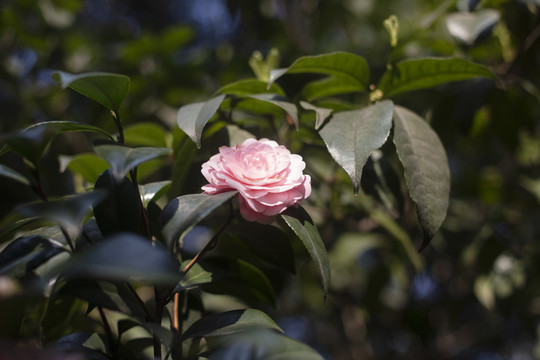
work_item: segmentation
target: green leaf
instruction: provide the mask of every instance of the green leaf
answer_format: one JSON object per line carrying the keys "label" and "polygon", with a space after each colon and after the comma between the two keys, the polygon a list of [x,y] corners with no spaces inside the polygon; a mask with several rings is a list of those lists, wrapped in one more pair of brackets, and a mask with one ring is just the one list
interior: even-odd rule
{"label": "green leaf", "polygon": [[86,301],[93,306],[100,306],[112,310],[145,318],[146,314],[136,298],[125,283],[118,282],[102,281],[91,279],[78,279],[69,279],[62,285],[58,291],[58,295],[69,295]]}
{"label": "green leaf", "polygon": [[342,52],[337,52],[333,53],[314,56],[302,57],[296,60],[289,68],[283,69],[272,70],[270,75],[269,86],[280,77],[288,73],[310,73],[330,75],[335,79],[331,84],[335,85],[338,83],[342,86],[346,86],[351,90],[360,91],[366,91],[369,86],[369,77],[370,77],[368,65],[364,58],[350,53]]}
{"label": "green leaf", "polygon": [[315,106],[309,103],[304,101],[300,101],[300,104],[304,109],[314,111],[316,114],[316,120],[315,129],[319,129],[325,121],[326,119],[330,117],[333,111],[332,109],[324,108]]}
{"label": "green leaf", "polygon": [[343,167],[350,177],[354,187],[354,192],[357,193],[359,188],[363,168],[372,152],[380,147],[385,143],[390,132],[393,108],[393,103],[387,100],[358,110],[347,111],[334,113],[331,120],[319,131],[320,136],[322,137],[330,153],[336,162]]}
{"label": "green leaf", "polygon": [[339,76],[330,76],[325,78],[308,82],[302,90],[302,95],[306,100],[311,101],[322,98],[330,97],[336,95],[351,93],[360,91],[357,84],[349,81],[349,79]]}
{"label": "green leaf", "polygon": [[244,310],[234,310],[222,313],[215,314],[204,317],[194,323],[186,330],[182,336],[183,340],[195,337],[206,337],[230,335],[241,332],[250,331],[257,329],[271,329],[282,333],[281,328],[269,317],[261,311],[254,309],[246,309]]}
{"label": "green leaf", "polygon": [[218,93],[221,94],[239,96],[244,96],[265,93],[269,93],[276,94],[281,96],[285,96],[285,93],[280,86],[276,84],[272,84],[268,89],[267,82],[255,79],[245,79],[224,86],[218,90]]}
{"label": "green leaf", "polygon": [[126,176],[119,180],[115,177],[110,169],[108,169],[100,175],[95,184],[95,189],[103,190],[106,194],[105,198],[97,204],[93,206],[93,210],[96,222],[101,232],[104,236],[117,232],[126,231],[137,232],[140,224],[141,211],[139,204],[138,194],[131,181]]}
{"label": "green leaf", "polygon": [[171,284],[180,280],[181,274],[178,261],[167,251],[156,242],[132,233],[118,233],[107,238],[102,242],[84,251],[77,253],[63,266],[62,271],[68,278],[90,278],[108,280],[122,280],[153,284],[158,283]]}
{"label": "green leaf", "polygon": [[130,83],[129,77],[123,75],[101,72],[95,72],[79,74],[78,75],[60,71],[55,71],[52,76],[55,81],[59,82],[64,89],[68,87],[101,104],[110,110],[117,114],[119,109],[123,102],[128,92]]}
{"label": "green leaf", "polygon": [[[184,276],[180,282],[174,290],[175,293],[188,289],[211,283],[230,275],[217,271],[209,271],[199,264],[195,263]],[[191,261],[189,260],[182,263],[182,269]]]}
{"label": "green leaf", "polygon": [[473,12],[457,12],[447,15],[446,20],[446,26],[450,34],[455,38],[469,45],[473,45],[477,38],[484,32],[495,25],[500,20],[500,14],[497,10],[491,9],[485,9]]}
{"label": "green leaf", "polygon": [[448,206],[450,187],[450,174],[447,157],[443,146],[438,136],[422,118],[405,108],[396,106],[394,113],[394,142],[398,156],[404,167],[406,180],[412,200],[416,203],[420,224],[424,230],[425,238],[422,247],[425,247],[437,231],[445,218]]}
{"label": "green leaf", "polygon": [[170,135],[163,127],[155,123],[145,122],[138,123],[125,127],[124,132],[124,137],[126,145],[134,146],[164,147],[168,147],[167,140]]}
{"label": "green leaf", "polygon": [[236,195],[237,191],[231,191],[214,195],[200,194],[191,194],[178,197],[169,202],[162,212],[160,217],[160,221],[162,225],[162,232],[169,247],[173,246],[175,242],[183,232],[203,219],[214,210],[231,198]]}
{"label": "green leaf", "polygon": [[93,153],[84,153],[73,156],[59,156],[60,168],[62,172],[68,169],[73,173],[81,175],[87,182],[94,184],[97,180],[100,174],[104,172],[109,166],[106,160],[105,160]]}
{"label": "green leaf", "polygon": [[19,238],[12,242],[0,252],[0,275],[21,276],[27,274],[56,255],[64,251],[63,247],[59,244],[52,240],[41,236],[32,236],[28,237]]}
{"label": "green leaf", "polygon": [[59,133],[74,131],[83,131],[99,133],[107,136],[112,139],[110,134],[100,128],[82,123],[65,121],[50,121],[32,125],[20,131],[10,134],[5,135],[1,137],[12,149],[27,159],[33,164],[36,165],[52,139]]}
{"label": "green leaf", "polygon": [[211,355],[212,360],[218,360],[237,359],[239,353],[245,354],[246,358],[252,359],[269,360],[323,360],[324,358],[313,349],[307,345],[301,342],[288,337],[269,329],[257,329],[238,333],[226,336],[220,339],[209,344],[211,348],[218,348]]}
{"label": "green leaf", "polygon": [[400,93],[433,87],[446,83],[465,80],[477,77],[482,77],[492,79],[496,79],[495,75],[488,69],[481,65],[473,63],[463,59],[455,58],[426,58],[422,59],[407,60],[400,62],[386,70],[379,82],[378,87],[386,98],[394,96]]}
{"label": "green leaf", "polygon": [[139,185],[139,190],[144,207],[147,207],[151,201],[155,201],[161,197],[167,191],[171,183],[170,179],[165,181],[155,182],[143,185]]}
{"label": "green leaf", "polygon": [[70,235],[75,236],[79,234],[81,230],[81,222],[91,209],[92,205],[97,203],[103,200],[105,196],[104,192],[95,191],[68,197],[60,200],[36,203],[20,206],[15,211],[28,217],[39,218],[54,221],[64,228]]}
{"label": "green leaf", "polygon": [[308,213],[300,206],[297,208],[290,208],[280,215],[281,217],[300,239],[308,251],[314,263],[321,278],[324,293],[326,297],[331,278],[331,274],[330,265],[327,252],[321,237],[317,229]]}
{"label": "green leaf", "polygon": [[205,102],[199,102],[186,105],[180,108],[177,114],[177,124],[191,139],[200,149],[201,145],[202,132],[206,124],[216,113],[225,97],[223,94],[215,97]]}
{"label": "green leaf", "polygon": [[228,125],[225,127],[226,129],[229,141],[229,145],[230,147],[234,147],[239,144],[243,143],[246,140],[250,138],[256,138],[255,135],[254,135],[247,131],[235,125]]}
{"label": "green leaf", "polygon": [[119,145],[100,145],[95,147],[96,153],[110,164],[114,175],[117,179],[121,179],[131,170],[137,166],[145,162],[172,153],[171,149],[167,148],[145,147],[131,148]]}
{"label": "green leaf", "polygon": [[294,123],[297,131],[299,127],[299,124],[296,105],[285,98],[274,94],[259,94],[255,95],[249,95],[249,97],[258,100],[272,104],[284,110],[290,117]]}
{"label": "green leaf", "polygon": [[23,175],[7,166],[0,164],[0,176],[2,176],[10,178],[18,182],[28,186],[31,184],[29,180],[24,176]]}

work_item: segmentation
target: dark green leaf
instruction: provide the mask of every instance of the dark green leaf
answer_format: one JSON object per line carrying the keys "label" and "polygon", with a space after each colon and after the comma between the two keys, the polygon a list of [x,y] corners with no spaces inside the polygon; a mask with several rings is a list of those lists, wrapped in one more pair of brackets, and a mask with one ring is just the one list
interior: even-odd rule
{"label": "dark green leaf", "polygon": [[144,318],[146,314],[133,293],[129,289],[125,283],[105,281],[101,281],[89,279],[69,279],[58,291],[58,295],[69,295],[86,301],[93,306],[100,306],[111,310]]}
{"label": "dark green leaf", "polygon": [[[344,84],[357,91],[366,91],[369,86],[369,69],[367,63],[364,58],[350,53],[339,52],[334,53],[298,58],[288,69],[279,69],[271,71],[269,85],[276,81],[280,77],[287,73],[311,73],[331,75],[340,86],[344,86]],[[335,85],[337,83],[331,82]]]}
{"label": "dark green leaf", "polygon": [[[189,270],[182,279],[179,284],[175,289],[174,292],[180,292],[184,290],[203,285],[211,283],[224,278],[231,275],[222,272],[216,271],[209,271],[204,268],[199,264],[195,263]],[[190,261],[185,261],[182,265],[183,269]]]}
{"label": "dark green leaf", "polygon": [[357,84],[342,76],[331,76],[321,79],[312,81],[306,84],[302,90],[302,95],[306,100],[311,101],[322,98],[338,95],[362,91],[364,91],[359,89]]}
{"label": "dark green leaf", "polygon": [[390,101],[384,101],[362,109],[342,112],[334,113],[331,119],[319,132],[325,143],[330,153],[336,162],[343,167],[350,177],[354,187],[354,192],[357,193],[359,188],[363,168],[372,152],[380,147],[385,143],[390,131],[393,108],[393,103]]}
{"label": "dark green leaf", "polygon": [[32,163],[36,165],[54,136],[60,133],[74,131],[83,131],[100,133],[112,139],[111,135],[100,128],[82,123],[66,121],[50,121],[32,125],[20,131],[2,136],[2,139],[15,151],[27,159]]}
{"label": "dark green leaf", "polygon": [[167,148],[145,147],[131,148],[119,145],[100,145],[95,147],[96,153],[110,164],[114,175],[117,179],[121,179],[131,170],[137,166],[145,162],[171,153],[171,150]]}
{"label": "dark green leaf", "polygon": [[63,268],[63,273],[69,277],[135,281],[147,283],[173,283],[179,281],[181,277],[178,261],[157,243],[132,233],[119,233],[107,238],[102,242],[73,256]]}
{"label": "dark green leaf", "polygon": [[130,180],[126,177],[118,181],[113,175],[110,169],[108,169],[100,175],[95,184],[95,189],[106,191],[106,197],[100,202],[93,207],[95,219],[99,228],[104,236],[117,232],[126,231],[137,232],[139,227],[141,211],[139,204],[138,194]]}
{"label": "dark green leaf", "polygon": [[183,232],[203,219],[215,209],[236,195],[237,191],[232,191],[214,195],[198,194],[193,194],[181,196],[174,199],[164,208],[161,216],[162,232],[169,247],[172,247],[174,243],[180,236]]}
{"label": "dark green leaf", "polygon": [[40,218],[53,221],[57,223],[61,226],[71,235],[75,237],[80,233],[81,227],[81,222],[91,209],[92,206],[105,198],[104,192],[94,191],[88,193],[67,197],[61,200],[36,203],[21,206],[16,209],[17,212],[26,216],[31,217]]}
{"label": "dark green leaf", "polygon": [[97,180],[100,174],[104,172],[110,165],[105,160],[93,153],[84,153],[82,154],[78,154],[74,156],[61,156],[59,159],[61,172],[66,170],[64,169],[69,169],[73,173],[81,175],[87,182],[94,184]]}
{"label": "dark green leaf", "polygon": [[411,197],[416,204],[420,223],[426,236],[423,246],[427,245],[426,241],[430,240],[438,230],[445,217],[448,206],[450,186],[450,174],[445,150],[438,136],[424,120],[406,108],[396,106],[394,113],[394,142],[399,157],[405,169],[405,176]]}
{"label": "dark green leaf", "polygon": [[281,96],[285,96],[284,92],[279,85],[273,84],[267,89],[267,83],[263,81],[255,79],[245,79],[224,86],[218,90],[218,93],[222,94],[240,96],[244,96],[265,93],[269,93],[276,94]]}
{"label": "dark green leaf", "polygon": [[457,12],[449,14],[446,18],[446,25],[450,34],[455,38],[469,45],[472,45],[480,35],[495,25],[500,20],[500,15],[498,11],[493,9],[484,9],[474,12]]}
{"label": "dark green leaf", "polygon": [[316,120],[315,129],[318,129],[317,130],[322,126],[326,119],[330,117],[333,111],[332,109],[324,108],[315,106],[307,102],[301,101],[300,100],[300,105],[305,109],[314,111],[316,114]]}
{"label": "dark green leaf", "polygon": [[277,106],[284,110],[291,118],[294,123],[297,130],[298,130],[299,125],[296,105],[285,98],[281,96],[274,94],[259,94],[255,95],[249,95],[249,97],[258,100],[272,104]]}
{"label": "dark green leaf", "polygon": [[0,164],[0,176],[8,177],[25,185],[30,185],[30,181],[24,176],[23,175],[7,166]]}
{"label": "dark green leaf", "polygon": [[108,343],[106,339],[97,333],[81,332],[77,332],[64,336],[55,343],[55,348],[56,348],[67,353],[75,353],[84,354],[84,358],[87,360],[107,360],[110,358],[107,354]]}
{"label": "dark green leaf", "polygon": [[197,149],[194,143],[190,140],[187,137],[181,130],[175,129],[174,135],[176,139],[180,138],[174,148],[174,163],[171,177],[172,183],[167,197],[172,198],[182,193],[186,193],[186,191],[182,191],[189,179],[189,176],[192,174],[191,169],[193,161],[197,152]]}
{"label": "dark green leaf", "polygon": [[218,347],[216,351],[212,353],[211,358],[214,360],[225,360],[238,358],[238,354],[242,354],[244,359],[273,360],[323,360],[324,358],[313,349],[307,345],[301,342],[288,337],[269,329],[258,329],[234,334],[222,338],[221,341],[215,341],[209,346],[212,348]]}
{"label": "dark green leaf", "polygon": [[421,59],[407,60],[400,62],[393,66],[384,73],[378,84],[378,89],[383,92],[383,96],[387,98],[405,92],[428,88],[440,85],[445,83],[465,80],[477,77],[482,77],[492,79],[496,79],[495,75],[488,69],[481,65],[473,63],[463,59],[455,58],[425,58]]}
{"label": "dark green leaf", "polygon": [[254,309],[247,309],[243,310],[235,310],[217,314],[206,316],[192,324],[184,333],[181,338],[186,339],[196,337],[205,337],[229,335],[241,332],[250,331],[257,329],[269,329],[282,332],[281,328],[269,317],[261,311]]}
{"label": "dark green leaf", "polygon": [[300,206],[296,208],[290,208],[281,214],[281,217],[300,239],[308,251],[314,263],[321,278],[324,293],[326,297],[331,278],[331,274],[330,265],[327,252],[324,244],[317,229],[308,213]]}
{"label": "dark green leaf", "polygon": [[32,271],[39,266],[47,261],[54,256],[64,251],[63,247],[50,239],[39,236],[32,236],[30,237],[18,238],[0,252],[0,274],[14,276],[22,276]]}
{"label": "dark green leaf", "polygon": [[129,90],[130,80],[128,76],[116,74],[100,72],[85,73],[76,75],[60,71],[56,71],[52,76],[53,79],[60,83],[64,89],[68,87],[103,105],[103,106],[117,114],[119,109],[123,102]]}
{"label": "dark green leaf", "polygon": [[199,149],[201,145],[202,132],[207,122],[214,116],[225,97],[223,94],[215,97],[205,102],[192,103],[184,106],[179,109],[177,116],[177,124],[191,139],[196,144]]}

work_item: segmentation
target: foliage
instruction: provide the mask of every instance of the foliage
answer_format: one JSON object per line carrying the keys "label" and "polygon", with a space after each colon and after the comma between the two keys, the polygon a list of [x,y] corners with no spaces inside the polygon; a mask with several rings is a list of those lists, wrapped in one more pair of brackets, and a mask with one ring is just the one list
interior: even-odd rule
{"label": "foliage", "polygon": [[[441,4],[428,1],[406,1],[415,8],[408,16],[396,1],[371,2],[373,21],[351,2],[322,1],[314,7],[321,18],[312,35],[302,37],[302,20],[291,18],[295,11],[309,12],[309,5],[284,4],[287,16],[280,18],[298,48],[283,46],[279,35],[268,41],[275,46],[265,58],[252,48],[233,63],[227,51],[239,51],[225,39],[203,63],[195,54],[205,48],[204,37],[179,24],[158,29],[145,28],[138,37],[109,40],[107,34],[79,33],[69,19],[83,10],[79,1],[40,2],[41,20],[60,44],[58,49],[73,57],[91,54],[95,58],[80,68],[67,61],[39,63],[59,70],[46,72],[56,84],[23,94],[23,70],[18,69],[15,55],[5,60],[3,73],[11,76],[9,97],[44,115],[29,123],[30,110],[16,110],[13,123],[2,122],[0,178],[6,201],[0,210],[0,337],[24,344],[35,342],[60,359],[193,359],[268,358],[291,359],[350,358],[479,358],[485,353],[517,354],[520,345],[531,351],[537,336],[537,257],[538,173],[538,91],[534,85],[540,75],[529,56],[538,48],[538,3],[523,1],[447,1]],[[274,139],[304,158],[314,193],[300,206],[286,210],[270,225],[251,223],[239,218],[235,191],[212,195],[201,194],[200,166],[221,146],[234,146],[251,137]],[[2,15],[5,29],[12,29],[20,45],[44,57],[48,47],[17,19],[16,10],[28,15],[37,2],[14,2]],[[358,34],[359,19],[374,39],[369,45],[329,41],[328,35],[337,29]],[[229,13],[264,16],[275,2],[229,1]],[[246,37],[264,36],[262,19]],[[501,323],[508,319],[518,324],[506,331]],[[299,335],[286,321],[306,327]],[[102,45],[91,38],[99,36],[112,43]],[[112,42],[123,50],[115,59]],[[282,57],[289,65],[278,69]],[[526,15],[527,25],[515,19]],[[256,77],[246,77],[250,66]]]}

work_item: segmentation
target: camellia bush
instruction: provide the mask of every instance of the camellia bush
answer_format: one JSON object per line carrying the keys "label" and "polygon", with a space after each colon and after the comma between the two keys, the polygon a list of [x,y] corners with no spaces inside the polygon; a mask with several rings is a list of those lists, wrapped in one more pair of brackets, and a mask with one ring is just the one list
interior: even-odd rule
{"label": "camellia bush", "polygon": [[[394,240],[385,250],[404,260],[397,265],[421,271],[423,266],[419,252],[429,244],[445,219],[449,203],[450,173],[445,147],[428,122],[415,112],[392,101],[395,96],[456,81],[485,78],[496,81],[495,75],[482,65],[458,57],[435,57],[398,60],[390,58],[382,75],[374,78],[364,57],[343,51],[299,58],[286,68],[278,68],[276,50],[264,58],[257,53],[249,63],[257,77],[226,84],[207,100],[182,106],[177,113],[177,127],[168,131],[149,122],[125,126],[122,107],[130,87],[130,79],[122,74],[54,72],[53,77],[65,91],[74,91],[102,105],[115,127],[114,133],[95,124],[72,121],[46,121],[3,135],[1,155],[11,152],[24,159],[25,173],[0,164],[0,175],[27,186],[40,198],[11,210],[0,222],[0,286],[3,296],[0,327],[14,335],[35,339],[40,346],[50,348],[58,358],[115,359],[323,359],[315,348],[285,335],[272,316],[277,296],[295,278],[318,277],[320,286],[311,302],[332,303],[331,264],[326,250],[324,224],[330,218],[344,220],[344,206],[367,213]],[[61,198],[49,195],[42,183],[42,173],[54,171],[42,167],[41,161],[57,135],[80,131],[91,146],[91,151],[58,156],[61,167],[58,178],[69,176],[77,192]],[[402,203],[414,204],[416,216],[407,220],[418,225],[419,231],[412,237],[396,221],[404,214]],[[210,311],[212,302],[224,302],[234,298],[243,305],[224,312]],[[397,19],[391,16],[386,23],[394,47],[397,41]],[[349,185],[347,191],[332,191],[341,182]]]}

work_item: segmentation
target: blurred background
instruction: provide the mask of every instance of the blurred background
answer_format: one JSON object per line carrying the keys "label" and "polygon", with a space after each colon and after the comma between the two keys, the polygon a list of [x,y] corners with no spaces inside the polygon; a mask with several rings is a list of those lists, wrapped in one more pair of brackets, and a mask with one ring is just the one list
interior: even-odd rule
{"label": "blurred background", "polygon": [[[540,359],[540,103],[540,1],[512,0],[443,1],[435,0],[2,0],[0,7],[0,134],[4,134],[34,123],[49,120],[71,120],[95,124],[114,132],[114,125],[102,108],[74,92],[61,90],[50,76],[55,69],[70,72],[104,71],[125,74],[131,78],[130,92],[123,108],[123,120],[127,125],[150,121],[170,133],[175,127],[177,109],[182,105],[208,98],[224,84],[254,76],[248,63],[255,50],[265,55],[273,48],[279,49],[283,68],[300,56],[345,50],[366,57],[375,83],[389,60],[431,56],[459,56],[486,65],[498,75],[499,82],[474,80],[398,96],[394,102],[411,108],[427,119],[441,138],[449,157],[452,177],[450,208],[443,228],[422,254],[425,264],[424,272],[416,273],[404,255],[395,250],[395,242],[355,201],[349,180],[326,154],[316,152],[304,155],[318,192],[307,208],[322,220],[318,226],[329,251],[333,270],[333,285],[324,304],[317,278],[307,270],[299,273],[278,295],[278,305],[270,314],[289,335],[310,344],[328,359],[440,359],[511,360]],[[20,202],[34,197],[27,189],[2,178],[1,216]],[[410,203],[404,196],[399,222],[417,246],[421,238]],[[58,138],[51,146],[66,154],[80,152],[91,145],[75,136]],[[393,13],[399,18],[399,44],[393,52],[382,22]],[[71,192],[74,185],[67,179],[46,183],[49,193],[59,195]],[[370,192],[370,176],[389,163],[371,160],[363,180],[365,192]],[[0,161],[24,173],[21,158],[7,153]],[[56,178],[59,166],[57,155],[42,159]],[[286,83],[285,89],[299,89],[296,77]],[[187,186],[178,192],[197,192],[198,186]]]}

